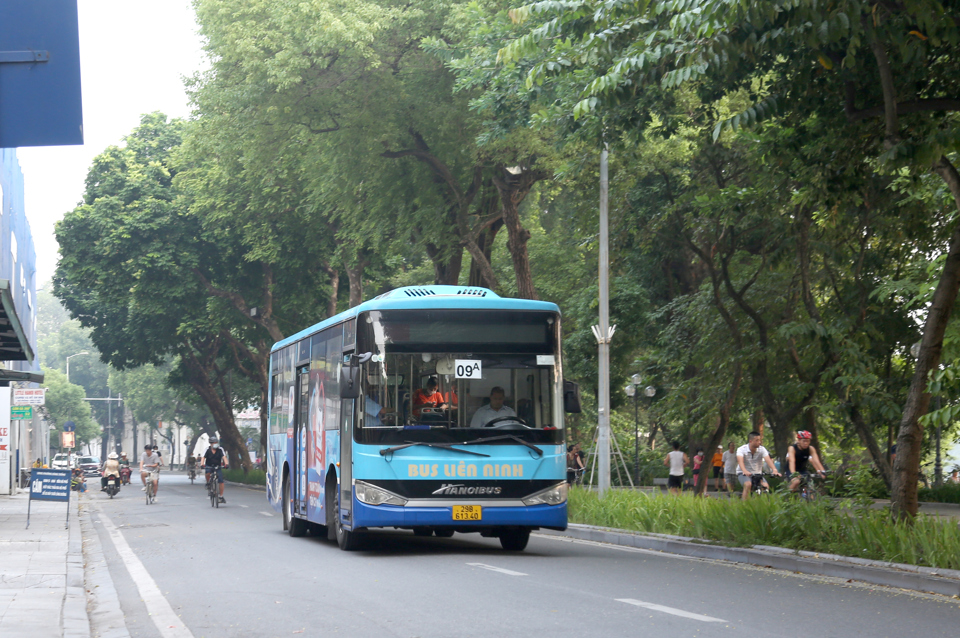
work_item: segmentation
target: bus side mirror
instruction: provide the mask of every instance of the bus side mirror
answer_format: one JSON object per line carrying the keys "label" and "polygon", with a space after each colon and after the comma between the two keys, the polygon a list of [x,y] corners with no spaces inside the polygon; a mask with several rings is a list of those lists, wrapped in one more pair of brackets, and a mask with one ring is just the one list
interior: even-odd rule
{"label": "bus side mirror", "polygon": [[355,399],[360,397],[360,373],[361,367],[358,365],[343,365],[341,370],[339,386],[341,399]]}
{"label": "bus side mirror", "polygon": [[575,382],[564,380],[563,385],[564,391],[563,395],[564,411],[567,413],[582,413],[581,405],[580,392],[579,384]]}

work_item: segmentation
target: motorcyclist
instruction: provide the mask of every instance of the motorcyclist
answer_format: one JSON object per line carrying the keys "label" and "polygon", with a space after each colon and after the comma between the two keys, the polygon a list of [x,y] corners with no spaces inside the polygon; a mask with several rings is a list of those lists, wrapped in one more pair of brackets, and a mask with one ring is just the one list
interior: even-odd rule
{"label": "motorcyclist", "polygon": [[188,474],[189,478],[193,479],[196,475],[197,459],[192,454],[187,456],[187,464]]}
{"label": "motorcyclist", "polygon": [[119,460],[120,468],[121,484],[129,484],[132,471],[130,465],[129,458],[125,452],[121,452]]}
{"label": "motorcyclist", "polygon": [[120,478],[120,462],[119,462],[117,453],[110,453],[106,462],[104,462],[101,468],[102,473],[101,484],[101,491],[105,491],[108,479],[111,476],[119,480]]}

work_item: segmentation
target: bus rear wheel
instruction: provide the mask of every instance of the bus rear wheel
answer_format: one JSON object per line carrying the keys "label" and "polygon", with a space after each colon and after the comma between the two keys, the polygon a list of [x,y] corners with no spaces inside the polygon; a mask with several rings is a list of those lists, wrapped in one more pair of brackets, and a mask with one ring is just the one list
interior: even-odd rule
{"label": "bus rear wheel", "polygon": [[530,529],[522,529],[518,530],[505,530],[500,533],[499,538],[502,548],[507,551],[523,551],[528,544],[530,533]]}

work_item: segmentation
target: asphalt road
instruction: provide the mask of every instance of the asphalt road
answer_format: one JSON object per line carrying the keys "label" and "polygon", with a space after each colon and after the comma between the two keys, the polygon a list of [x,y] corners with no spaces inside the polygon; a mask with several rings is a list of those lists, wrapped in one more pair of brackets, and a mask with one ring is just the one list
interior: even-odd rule
{"label": "asphalt road", "polygon": [[129,634],[134,637],[183,638],[294,636],[448,637],[453,636],[745,636],[954,636],[960,621],[960,601],[951,599],[626,548],[534,535],[525,553],[501,551],[498,540],[458,534],[449,539],[415,537],[409,532],[386,532],[371,539],[365,551],[345,552],[321,537],[289,538],[261,492],[227,485],[227,505],[211,509],[202,484],[191,485],[184,475],[164,474],[157,504],[147,506],[138,487],[125,489],[113,500],[94,492],[88,512],[115,588]]}

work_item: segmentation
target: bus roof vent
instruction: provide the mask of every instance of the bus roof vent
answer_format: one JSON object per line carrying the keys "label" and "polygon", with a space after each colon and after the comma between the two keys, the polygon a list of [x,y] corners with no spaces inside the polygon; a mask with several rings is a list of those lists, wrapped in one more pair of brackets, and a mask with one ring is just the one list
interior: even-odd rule
{"label": "bus roof vent", "polygon": [[464,295],[471,296],[482,297],[486,297],[489,291],[485,289],[481,288],[464,288],[457,291],[456,295]]}
{"label": "bus roof vent", "polygon": [[411,287],[409,288],[404,288],[403,291],[408,297],[418,297],[435,296],[436,292],[428,288],[417,288]]}

